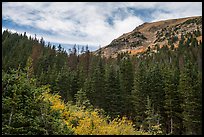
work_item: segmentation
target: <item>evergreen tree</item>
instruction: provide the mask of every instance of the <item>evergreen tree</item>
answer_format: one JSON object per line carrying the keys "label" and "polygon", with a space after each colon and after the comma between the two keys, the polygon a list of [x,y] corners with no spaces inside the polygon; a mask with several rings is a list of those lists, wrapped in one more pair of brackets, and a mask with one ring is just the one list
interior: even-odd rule
{"label": "evergreen tree", "polygon": [[[165,96],[164,87],[164,83],[161,71],[160,65],[158,64],[154,65],[150,65],[150,70],[148,70],[146,76],[147,74],[147,79],[146,83],[148,94],[154,105],[154,109],[158,111],[160,113],[161,117],[161,123],[165,123],[164,116],[165,118],[164,109],[164,104]],[[161,125],[163,129],[164,127],[164,125]]]}
{"label": "evergreen tree", "polygon": [[27,78],[30,78],[34,76],[33,63],[33,61],[31,57],[29,57],[27,61],[25,69],[27,72]]}
{"label": "evergreen tree", "polygon": [[36,87],[36,79],[28,79],[26,73],[24,73],[19,69],[17,70],[12,70],[8,73],[3,72],[2,83],[2,135],[38,135],[61,134],[72,134],[72,132],[61,119],[59,115],[53,112],[50,112],[50,104],[44,102],[41,98],[42,93],[48,90],[47,86]]}
{"label": "evergreen tree", "polygon": [[[153,135],[159,134],[163,134],[162,133],[160,126],[160,118],[161,120],[159,113],[157,113],[154,109],[154,105],[153,105],[149,96],[147,96],[147,101],[145,115],[146,113],[146,117],[143,123],[144,127],[144,128],[148,128],[146,130]],[[146,126],[148,127],[145,127]]]}
{"label": "evergreen tree", "polygon": [[179,74],[176,73],[176,71],[179,71],[173,68],[169,68],[165,67],[164,72],[164,83],[165,99],[164,103],[165,112],[167,116],[166,123],[166,133],[169,134],[180,134],[180,132],[182,129],[181,124],[180,124],[182,121],[181,113],[182,113],[180,105],[181,105],[181,96],[177,89],[177,86],[179,82]]}
{"label": "evergreen tree", "polygon": [[76,72],[72,74],[71,77],[71,82],[70,86],[71,96],[73,102],[77,102],[76,101],[75,95],[79,89],[79,83],[78,85],[79,79],[79,77],[78,77]]}
{"label": "evergreen tree", "polygon": [[56,85],[56,89],[54,90],[59,91],[60,94],[65,101],[73,101],[72,93],[71,84],[72,76],[70,71],[64,66],[58,74],[56,80],[55,79]]}
{"label": "evergreen tree", "polygon": [[87,97],[86,92],[82,89],[80,89],[75,96],[76,98],[76,104],[77,106],[82,108],[83,109],[91,108],[91,105],[89,99]]}
{"label": "evergreen tree", "polygon": [[121,102],[121,98],[122,98],[120,90],[119,75],[118,77],[117,71],[116,73],[112,66],[110,66],[110,67],[107,71],[106,82],[104,98],[104,109],[107,113],[107,114],[113,118],[116,118],[119,114],[120,116],[121,108],[122,110],[121,106],[123,102]]}
{"label": "evergreen tree", "polygon": [[143,100],[146,100],[147,92],[146,84],[147,86],[146,80],[147,82],[146,77],[146,73],[144,63],[140,63],[138,70],[136,72],[134,82],[134,87],[132,91],[132,99],[133,105],[134,111],[133,109],[134,115],[134,120],[137,128],[139,128],[144,120],[145,118],[145,112],[146,108],[145,107],[141,107],[141,106],[145,106],[146,104],[147,103]]}
{"label": "evergreen tree", "polygon": [[191,135],[197,134],[201,134],[202,130],[201,129],[202,122],[201,124],[202,104],[201,106],[202,99],[200,95],[202,94],[201,87],[201,83],[199,79],[198,78],[198,72],[196,69],[196,68],[188,58],[184,68],[185,69],[181,72],[179,84],[179,91],[182,95],[183,99],[182,107],[183,111],[183,122],[185,129],[185,130],[184,134]]}
{"label": "evergreen tree", "polygon": [[132,107],[131,97],[131,93],[133,88],[134,80],[134,76],[132,62],[131,64],[130,58],[129,56],[125,56],[125,58],[124,56],[121,62],[120,69],[120,77],[121,93],[123,98],[122,99],[124,103],[123,105],[122,114],[125,115],[129,116],[129,118],[131,118],[133,114],[132,113],[133,105]]}
{"label": "evergreen tree", "polygon": [[104,94],[105,86],[104,88],[105,82],[105,78],[104,80],[105,72],[103,64],[101,57],[99,57],[99,60],[96,67],[95,67],[92,75],[91,76],[91,85],[92,89],[91,90],[92,97],[91,101],[93,105],[97,107],[102,108],[104,104]]}

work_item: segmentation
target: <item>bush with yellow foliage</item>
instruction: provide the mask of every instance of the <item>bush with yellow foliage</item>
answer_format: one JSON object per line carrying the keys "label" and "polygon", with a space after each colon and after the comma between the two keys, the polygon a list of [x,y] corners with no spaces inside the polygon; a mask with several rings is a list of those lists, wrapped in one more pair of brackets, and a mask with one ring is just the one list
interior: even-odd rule
{"label": "bush with yellow foliage", "polygon": [[115,120],[110,121],[108,117],[100,114],[102,110],[94,109],[82,109],[74,105],[69,104],[71,103],[66,103],[66,104],[61,100],[59,95],[57,94],[52,94],[48,92],[44,93],[43,92],[44,101],[49,102],[51,105],[51,111],[56,111],[60,113],[61,117],[63,120],[67,125],[69,129],[73,130],[74,134],[79,135],[135,135],[148,134],[147,132],[137,131],[133,128],[133,126],[132,122],[125,117],[119,118],[120,117],[113,119]]}

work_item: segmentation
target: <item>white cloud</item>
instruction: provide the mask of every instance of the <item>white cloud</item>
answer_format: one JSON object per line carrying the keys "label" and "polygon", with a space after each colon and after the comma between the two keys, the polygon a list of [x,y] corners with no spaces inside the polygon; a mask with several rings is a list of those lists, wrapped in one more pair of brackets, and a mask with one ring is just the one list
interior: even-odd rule
{"label": "white cloud", "polygon": [[202,16],[202,3],[200,2],[167,2],[169,3],[165,2],[162,4],[158,4],[157,7],[158,10],[152,13],[152,15],[154,18],[155,19],[151,21],[156,21],[168,19],[181,18],[193,16]]}
{"label": "white cloud", "polygon": [[[82,44],[86,44],[98,46],[98,45],[105,46],[113,40],[123,34],[133,30],[137,26],[145,22],[127,10],[127,7],[135,8],[141,10],[156,9],[151,15],[154,21],[165,19],[183,17],[189,16],[202,15],[202,2],[188,3],[179,3],[175,2],[169,3],[165,2],[161,3],[156,2],[152,3],[142,2],[116,2],[118,3],[110,2],[64,2],[66,3],[58,2],[50,2],[52,3],[44,2],[7,2],[3,3],[2,10],[2,19],[8,19],[20,25],[24,25],[34,27],[34,28],[52,32],[55,35],[50,35],[46,33],[40,33],[36,35],[43,35],[45,40],[52,42],[66,43],[75,44],[73,43]],[[107,22],[107,18],[112,18],[113,25],[111,25]],[[27,33],[33,34],[37,33],[31,31]],[[25,30],[19,30],[23,32]]]}

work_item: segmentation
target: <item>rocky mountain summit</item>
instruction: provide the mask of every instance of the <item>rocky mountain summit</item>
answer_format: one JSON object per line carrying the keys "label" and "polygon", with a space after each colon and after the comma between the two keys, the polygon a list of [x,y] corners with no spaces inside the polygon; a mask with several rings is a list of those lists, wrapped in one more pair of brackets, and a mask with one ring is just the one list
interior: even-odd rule
{"label": "rocky mountain summit", "polygon": [[135,28],[133,31],[126,33],[119,37],[115,39],[108,45],[94,52],[94,54],[98,54],[100,50],[103,57],[111,57],[115,58],[120,53],[128,52],[132,55],[136,55],[150,49],[155,52],[157,52],[156,50],[156,46],[160,46],[161,47],[165,45],[169,46],[173,44],[173,45],[176,49],[178,46],[179,38],[180,40],[183,35],[194,34],[198,36],[196,37],[198,41],[202,40],[202,16],[196,16],[192,17],[182,18],[176,19],[172,19],[155,22],[147,23],[145,23]]}

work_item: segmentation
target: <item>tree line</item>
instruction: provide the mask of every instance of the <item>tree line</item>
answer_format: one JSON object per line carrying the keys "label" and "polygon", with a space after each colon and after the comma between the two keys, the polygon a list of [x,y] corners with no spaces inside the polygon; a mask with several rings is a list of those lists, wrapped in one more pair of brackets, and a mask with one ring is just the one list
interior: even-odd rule
{"label": "tree line", "polygon": [[[60,45],[57,48],[49,43],[46,45],[43,39],[39,40],[35,38],[27,37],[26,33],[22,34],[12,33],[5,29],[2,35],[2,74],[10,74],[12,69],[26,71],[27,77],[36,79],[36,86],[48,85],[52,94],[59,94],[64,102],[70,103],[79,107],[86,109],[91,107],[103,110],[105,115],[109,116],[111,121],[118,117],[126,117],[133,122],[135,130],[144,131],[149,133],[176,134],[202,134],[202,77],[202,42],[196,39],[197,34],[192,33],[188,33],[179,39],[178,49],[172,43],[170,48],[166,45],[161,46],[155,44],[156,54],[150,48],[145,52],[138,55],[131,56],[127,53],[118,54],[117,58],[103,58],[100,51],[98,55],[95,55],[87,49],[79,56],[76,46],[74,46],[72,52],[67,53]],[[3,107],[2,116],[9,118],[4,122],[9,125],[9,119],[12,109],[7,110],[6,104],[9,102],[4,102],[5,107]],[[4,96],[2,97],[7,99],[7,85],[5,84],[6,88],[2,87]],[[16,86],[11,91],[17,91]],[[20,101],[26,102],[26,97]],[[29,95],[34,93],[25,93]],[[28,116],[32,117],[33,113]],[[5,81],[9,81],[7,78]],[[29,117],[21,119],[27,119]]]}

